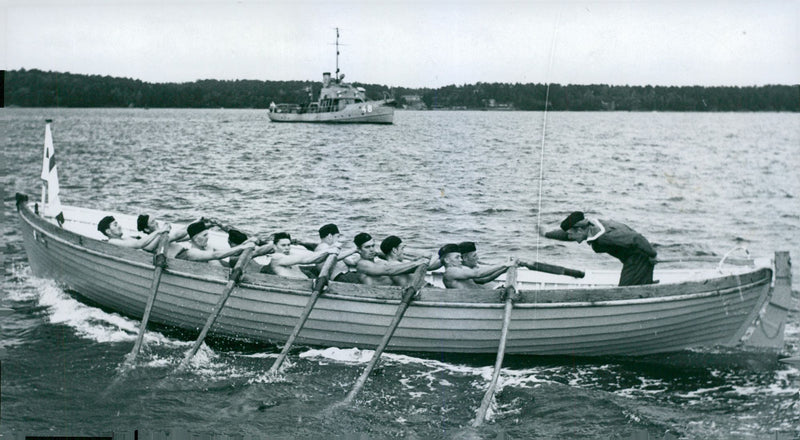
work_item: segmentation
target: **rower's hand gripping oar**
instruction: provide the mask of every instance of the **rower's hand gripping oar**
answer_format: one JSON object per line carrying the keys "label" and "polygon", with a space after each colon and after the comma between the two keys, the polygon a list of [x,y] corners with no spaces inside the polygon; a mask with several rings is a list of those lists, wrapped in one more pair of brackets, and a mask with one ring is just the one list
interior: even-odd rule
{"label": "rower's hand gripping oar", "polygon": [[198,338],[191,349],[181,363],[178,370],[182,370],[187,367],[190,360],[195,355],[206,336],[209,330],[219,315],[225,303],[230,295],[241,279],[245,268],[250,261],[254,248],[251,247],[244,250],[241,254],[236,265],[229,276],[229,280],[218,302],[215,306],[208,318]]}
{"label": "rower's hand gripping oar", "polygon": [[481,405],[472,424],[473,427],[479,427],[484,421],[494,393],[499,376],[503,360],[510,321],[513,303],[517,296],[516,286],[517,278],[517,267],[513,266],[508,269],[506,277],[504,317],[498,351],[493,374],[489,387],[484,395]]}
{"label": "rower's hand gripping oar", "polygon": [[309,316],[312,309],[321,293],[324,289],[328,282],[330,274],[335,264],[338,254],[338,252],[329,254],[322,267],[319,275],[314,282],[312,288],[312,293],[295,327],[286,342],[280,354],[268,372],[268,374],[275,374],[285,359],[296,338],[299,334]]}
{"label": "rower's hand gripping oar", "polygon": [[411,282],[408,286],[404,288],[400,304],[393,319],[382,340],[376,349],[372,358],[364,371],[357,381],[353,388],[343,401],[335,406],[349,405],[364,385],[369,375],[377,363],[382,353],[386,347],[400,322],[410,303],[420,290],[425,281],[426,272],[430,262],[424,263],[417,267]]}
{"label": "rower's hand gripping oar", "polygon": [[155,267],[154,276],[151,285],[150,294],[148,298],[136,341],[132,350],[126,357],[125,363],[123,369],[133,365],[141,347],[149,318],[157,293],[161,278],[162,273],[167,264],[166,255],[166,250],[169,244],[169,231],[165,231],[160,233],[158,244],[153,259],[153,263]]}
{"label": "rower's hand gripping oar", "polygon": [[560,275],[565,275],[570,276],[576,278],[583,278],[586,274],[582,271],[568,268],[556,265],[554,265],[538,262],[534,262],[530,263],[526,262],[521,262],[521,264],[531,270],[548,273]]}

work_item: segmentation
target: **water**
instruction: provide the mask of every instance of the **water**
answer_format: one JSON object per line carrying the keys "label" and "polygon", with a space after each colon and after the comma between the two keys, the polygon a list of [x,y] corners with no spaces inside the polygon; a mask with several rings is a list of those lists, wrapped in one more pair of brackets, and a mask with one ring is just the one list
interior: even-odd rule
{"label": "water", "polygon": [[[379,238],[393,233],[404,238],[408,250],[426,254],[448,241],[476,240],[484,262],[498,261],[510,254],[577,268],[620,266],[613,258],[592,253],[588,246],[539,240],[536,228],[551,229],[572,209],[625,222],[656,243],[660,258],[717,255],[741,246],[760,257],[782,249],[800,257],[800,154],[800,114],[595,113],[549,113],[543,153],[541,112],[397,112],[394,126],[285,125],[270,123],[263,111],[233,110],[53,109],[7,109],[2,111],[5,220],[2,227],[6,262],[0,307],[0,360],[2,364],[2,406],[0,435],[99,435],[126,430],[186,429],[192,432],[279,438],[353,437],[368,438],[625,438],[644,431],[654,438],[750,439],[800,436],[800,371],[778,362],[778,356],[739,349],[714,348],[634,358],[618,357],[591,358],[507,356],[489,422],[479,429],[469,428],[492,372],[494,356],[387,354],[351,409],[333,413],[326,410],[346,395],[372,353],[345,347],[297,347],[284,374],[277,379],[265,376],[278,348],[210,340],[187,373],[173,373],[192,339],[168,329],[148,332],[136,369],[109,388],[134,340],[139,322],[81,303],[53,283],[31,275],[13,215],[13,194],[19,190],[38,198],[44,118],[52,118],[63,203],[133,213],[145,211],[176,221],[214,215],[251,232],[284,230],[311,240],[320,225],[333,221],[350,237],[364,230]],[[790,315],[784,354],[800,354],[800,329],[795,311]],[[793,269],[795,296],[800,275],[797,263]]]}

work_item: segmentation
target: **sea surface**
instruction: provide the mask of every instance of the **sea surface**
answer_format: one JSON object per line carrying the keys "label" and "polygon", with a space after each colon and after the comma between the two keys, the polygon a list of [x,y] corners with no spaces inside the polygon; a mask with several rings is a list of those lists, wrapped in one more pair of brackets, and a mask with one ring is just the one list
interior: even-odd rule
{"label": "sea surface", "polygon": [[[800,115],[781,113],[397,112],[393,126],[272,124],[263,110],[101,109],[12,109],[0,110],[2,148],[4,276],[0,301],[0,436],[13,439],[23,435],[108,435],[112,432],[182,430],[193,434],[253,438],[591,439],[604,438],[763,439],[800,437],[800,371],[777,359],[800,354],[798,311],[791,312],[782,354],[721,347],[639,357],[506,357],[489,421],[480,428],[469,428],[493,371],[494,356],[388,353],[350,409],[331,412],[328,407],[344,398],[373,352],[345,347],[296,347],[284,372],[275,379],[266,374],[280,347],[214,341],[204,344],[188,373],[174,373],[193,338],[167,329],[149,330],[135,369],[122,378],[117,370],[135,340],[139,322],[80,302],[54,282],[32,275],[17,229],[13,200],[15,191],[39,198],[44,119],[51,118],[63,203],[135,214],[145,212],[176,221],[189,221],[202,215],[217,217],[249,231],[272,232],[283,230],[312,241],[320,225],[334,221],[348,238],[364,230],[379,239],[393,233],[405,239],[407,252],[428,253],[446,242],[476,241],[484,263],[514,255],[577,268],[619,268],[619,262],[584,245],[539,240],[537,230],[554,228],[572,210],[625,222],[654,242],[661,258],[744,256],[769,257],[778,249],[800,256]],[[800,267],[795,261],[793,291],[797,299]]]}

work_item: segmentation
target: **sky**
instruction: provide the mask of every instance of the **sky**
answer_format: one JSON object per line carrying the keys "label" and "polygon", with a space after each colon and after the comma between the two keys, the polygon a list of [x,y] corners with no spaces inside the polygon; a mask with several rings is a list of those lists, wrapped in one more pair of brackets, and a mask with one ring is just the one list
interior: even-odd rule
{"label": "sky", "polygon": [[9,71],[22,68],[134,78],[150,82],[186,82],[200,79],[319,80],[325,71],[335,72],[335,27],[340,28],[340,68],[349,81],[410,88],[470,84],[481,82],[691,86],[745,86],[800,83],[800,0],[770,1],[458,1],[318,1],[60,0],[1,0],[0,64]]}

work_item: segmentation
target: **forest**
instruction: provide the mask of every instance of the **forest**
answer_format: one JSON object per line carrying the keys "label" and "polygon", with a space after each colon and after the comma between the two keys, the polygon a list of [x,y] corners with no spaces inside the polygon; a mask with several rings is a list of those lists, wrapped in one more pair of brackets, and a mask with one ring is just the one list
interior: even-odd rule
{"label": "forest", "polygon": [[[375,84],[353,83],[366,89],[369,99],[395,98],[400,105],[405,104],[404,97],[419,96],[427,109],[465,109],[544,110],[546,101],[548,111],[693,111],[800,112],[800,85],[728,86],[707,87],[695,86],[565,85],[528,84],[492,83],[479,82],[475,84],[451,85],[438,88],[404,88]],[[3,71],[4,107],[128,107],[151,108],[268,108],[271,103],[303,103],[319,93],[320,81],[216,80],[210,79],[179,83],[151,83],[129,78],[20,69]]]}

